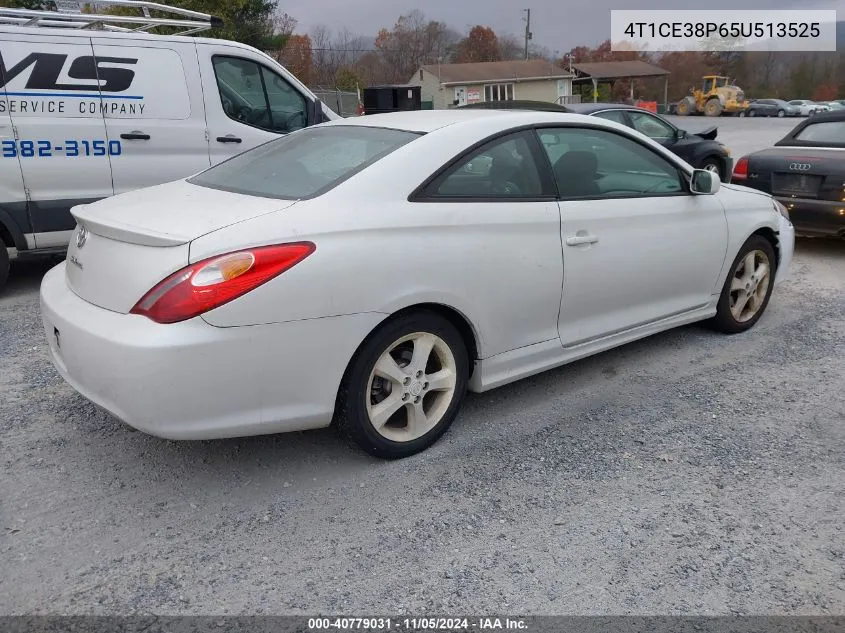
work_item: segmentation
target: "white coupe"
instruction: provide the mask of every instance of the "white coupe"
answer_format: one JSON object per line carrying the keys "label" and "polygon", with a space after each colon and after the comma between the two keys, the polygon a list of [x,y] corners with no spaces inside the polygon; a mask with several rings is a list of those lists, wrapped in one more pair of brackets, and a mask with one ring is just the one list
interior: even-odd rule
{"label": "white coupe", "polygon": [[788,274],[795,236],[785,209],[766,194],[721,182],[710,172],[696,170],[635,130],[593,117],[545,112],[432,111],[397,113],[340,120],[291,133],[184,180],[120,195],[72,210],[78,222],[66,260],[46,274],[41,287],[42,318],[57,371],[78,391],[133,427],[158,436],[179,439],[215,438],[311,429],[335,424],[372,454],[390,458],[412,455],[435,442],[455,419],[467,389],[481,392],[676,326],[709,319],[719,329],[732,334],[752,327],[766,308],[774,285]]}

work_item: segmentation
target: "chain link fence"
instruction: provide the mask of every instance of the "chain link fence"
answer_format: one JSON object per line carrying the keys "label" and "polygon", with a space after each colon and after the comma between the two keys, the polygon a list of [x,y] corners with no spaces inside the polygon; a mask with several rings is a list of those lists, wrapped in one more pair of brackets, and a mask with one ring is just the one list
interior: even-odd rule
{"label": "chain link fence", "polygon": [[337,114],[343,117],[349,117],[358,115],[359,98],[357,92],[341,91],[329,88],[317,87],[310,90],[327,106]]}

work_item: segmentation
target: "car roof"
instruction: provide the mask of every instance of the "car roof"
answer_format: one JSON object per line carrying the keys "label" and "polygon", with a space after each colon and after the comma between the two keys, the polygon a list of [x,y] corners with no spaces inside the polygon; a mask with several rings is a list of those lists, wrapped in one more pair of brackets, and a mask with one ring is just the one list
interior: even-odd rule
{"label": "car roof", "polygon": [[575,113],[588,114],[606,110],[631,110],[648,111],[633,105],[621,103],[593,102],[587,102],[589,103],[567,104],[566,108]]}
{"label": "car roof", "polygon": [[416,132],[428,133],[451,125],[489,122],[489,127],[502,129],[522,125],[528,125],[566,121],[575,122],[580,121],[595,125],[596,119],[576,114],[557,112],[521,110],[465,109],[457,109],[404,111],[367,115],[351,118],[345,118],[322,124],[324,126],[347,125],[381,127]]}

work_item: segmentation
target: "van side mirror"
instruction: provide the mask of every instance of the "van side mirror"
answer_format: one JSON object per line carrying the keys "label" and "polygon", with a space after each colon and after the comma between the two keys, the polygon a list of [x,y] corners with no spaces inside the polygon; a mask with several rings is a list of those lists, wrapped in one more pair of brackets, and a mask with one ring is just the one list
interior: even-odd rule
{"label": "van side mirror", "polygon": [[308,102],[307,111],[307,122],[308,126],[315,125],[324,122],[326,119],[323,113],[323,108],[321,100],[317,99]]}
{"label": "van side mirror", "polygon": [[721,183],[716,173],[705,170],[696,169],[693,172],[691,180],[691,189],[692,193],[702,195],[712,195],[719,191]]}

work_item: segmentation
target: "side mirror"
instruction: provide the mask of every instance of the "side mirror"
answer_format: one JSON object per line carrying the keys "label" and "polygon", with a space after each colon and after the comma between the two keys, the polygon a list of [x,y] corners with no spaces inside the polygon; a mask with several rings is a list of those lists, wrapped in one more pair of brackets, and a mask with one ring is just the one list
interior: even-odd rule
{"label": "side mirror", "polygon": [[326,119],[323,113],[323,108],[321,100],[317,99],[308,102],[307,111],[307,122],[309,126],[324,122]]}
{"label": "side mirror", "polygon": [[688,135],[687,131],[682,129],[677,129],[676,132],[676,138],[680,140],[686,138]]}
{"label": "side mirror", "polygon": [[705,170],[696,169],[693,172],[691,180],[691,189],[692,193],[702,195],[712,195],[719,191],[721,183],[716,173]]}

